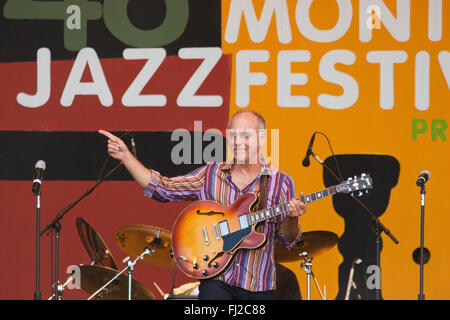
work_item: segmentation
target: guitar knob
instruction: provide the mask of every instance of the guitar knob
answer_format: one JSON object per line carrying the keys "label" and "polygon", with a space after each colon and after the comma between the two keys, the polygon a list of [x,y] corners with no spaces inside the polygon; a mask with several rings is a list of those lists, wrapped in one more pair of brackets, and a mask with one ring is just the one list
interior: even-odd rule
{"label": "guitar knob", "polygon": [[206,276],[208,275],[208,271],[207,270],[203,270],[202,273],[205,277]]}
{"label": "guitar knob", "polygon": [[206,254],[203,258],[204,262],[205,261],[209,260],[209,256],[207,255]]}
{"label": "guitar knob", "polygon": [[213,265],[213,267],[217,268],[219,266],[218,262],[214,262]]}
{"label": "guitar knob", "polygon": [[199,266],[198,263],[194,263],[193,265],[193,269],[198,269]]}

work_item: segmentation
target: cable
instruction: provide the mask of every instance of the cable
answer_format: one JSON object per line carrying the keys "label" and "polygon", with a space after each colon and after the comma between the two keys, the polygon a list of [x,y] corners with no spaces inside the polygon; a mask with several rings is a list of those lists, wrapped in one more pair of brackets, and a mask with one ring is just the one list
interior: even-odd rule
{"label": "cable", "polygon": [[324,132],[316,131],[315,133],[323,135],[326,139],[329,146],[330,150],[332,154],[332,156],[335,162],[338,173],[341,180],[337,182],[342,182],[344,179],[339,167],[336,156],[335,155],[333,150],[329,139],[326,134],[322,133]]}

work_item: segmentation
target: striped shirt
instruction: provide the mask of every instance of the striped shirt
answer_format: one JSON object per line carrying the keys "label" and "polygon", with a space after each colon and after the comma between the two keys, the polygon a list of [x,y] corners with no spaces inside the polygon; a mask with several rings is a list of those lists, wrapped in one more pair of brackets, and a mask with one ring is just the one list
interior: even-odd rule
{"label": "striped shirt", "polygon": [[[261,173],[247,186],[242,191],[231,181],[231,168],[232,164],[228,162],[220,163],[211,162],[185,175],[169,178],[163,176],[156,171],[151,170],[151,179],[144,191],[145,195],[161,202],[176,201],[210,200],[228,206],[238,199],[242,194],[250,192],[259,194]],[[237,252],[235,258],[227,270],[221,275],[219,279],[230,285],[239,287],[249,291],[256,292],[276,289],[276,279],[274,255],[275,240],[278,239],[285,248],[293,246],[300,237],[301,231],[293,242],[288,242],[279,231],[279,227],[287,215],[283,213],[277,217],[270,218],[261,223],[258,230],[267,236],[267,244],[261,248],[252,250],[241,250]],[[295,190],[293,180],[289,175],[267,166],[263,160],[262,172],[268,173],[267,208],[285,202],[295,197]]]}

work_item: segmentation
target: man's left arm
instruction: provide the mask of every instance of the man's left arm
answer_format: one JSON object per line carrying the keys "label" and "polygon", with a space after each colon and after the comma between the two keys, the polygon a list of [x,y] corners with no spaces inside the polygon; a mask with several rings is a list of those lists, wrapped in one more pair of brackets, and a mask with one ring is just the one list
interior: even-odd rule
{"label": "man's left arm", "polygon": [[291,177],[287,176],[284,184],[282,190],[284,201],[289,201],[289,207],[288,211],[281,221],[279,236],[282,241],[284,247],[288,247],[292,246],[299,239],[301,235],[301,231],[299,221],[299,217],[306,213],[306,205],[295,197],[295,189],[293,181]]}

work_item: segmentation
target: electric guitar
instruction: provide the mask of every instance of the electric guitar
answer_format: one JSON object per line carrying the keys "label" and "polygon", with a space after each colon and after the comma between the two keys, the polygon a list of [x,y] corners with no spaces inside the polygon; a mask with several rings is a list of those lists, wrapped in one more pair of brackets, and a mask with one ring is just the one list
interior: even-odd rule
{"label": "electric guitar", "polygon": [[[243,249],[256,249],[264,246],[267,240],[265,235],[256,231],[256,225],[259,223],[287,212],[289,208],[289,201],[266,209],[254,212],[252,210],[258,202],[257,194],[247,193],[239,197],[231,206],[225,206],[213,201],[203,200],[197,201],[185,208],[180,214],[175,222],[172,232],[172,248],[173,256],[178,266],[187,276],[197,279],[206,279],[218,276],[229,266],[237,252]],[[339,193],[351,193],[358,192],[359,196],[363,194],[362,190],[372,189],[372,181],[369,175],[363,174],[359,177],[355,176],[339,184],[299,198],[305,204]]]}

